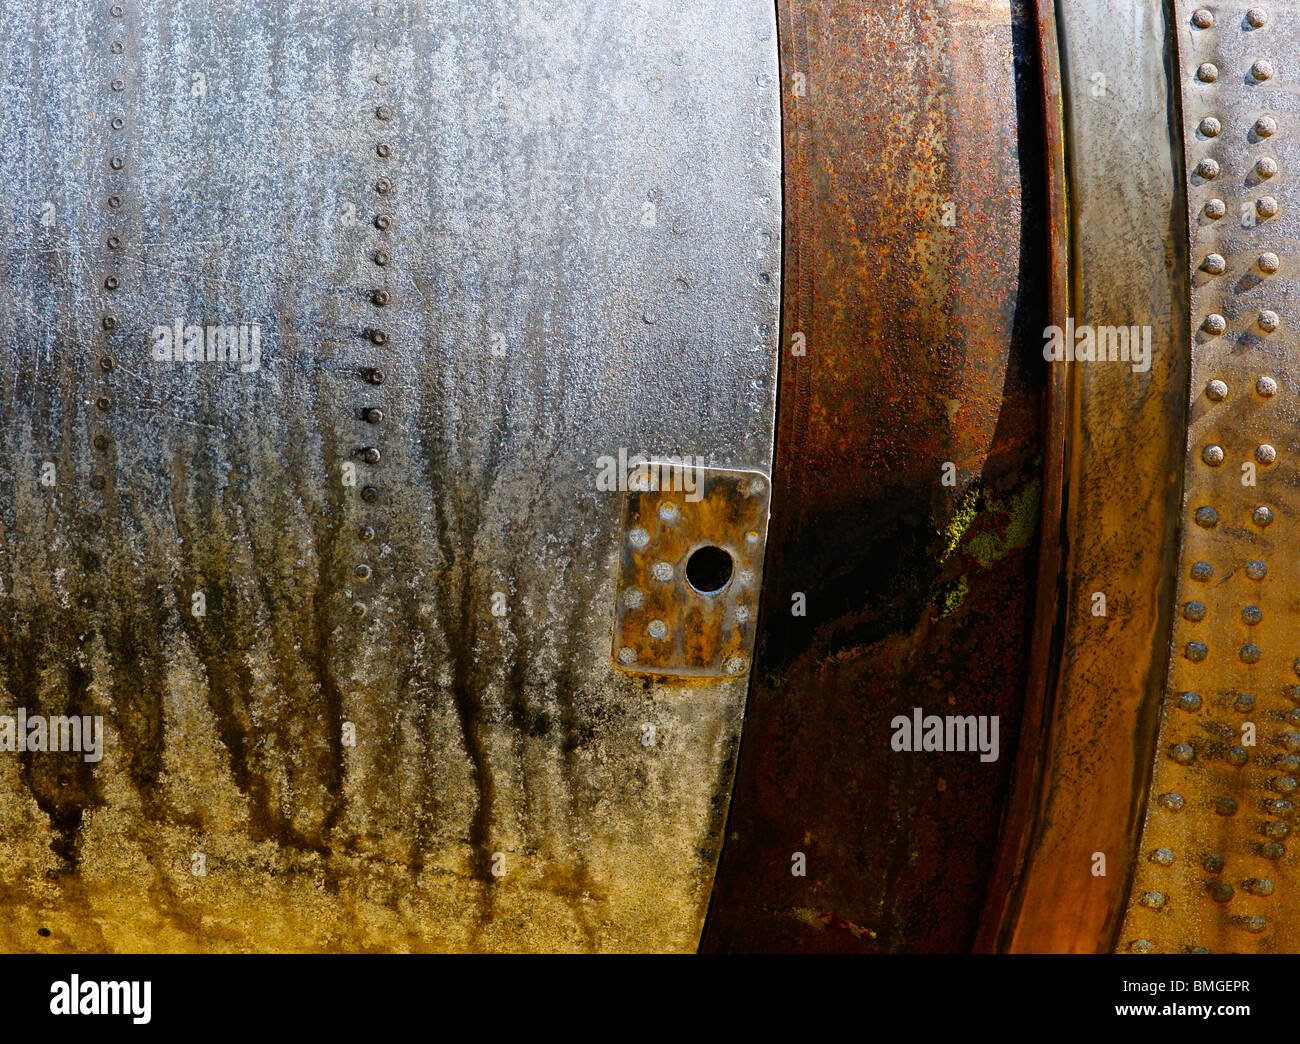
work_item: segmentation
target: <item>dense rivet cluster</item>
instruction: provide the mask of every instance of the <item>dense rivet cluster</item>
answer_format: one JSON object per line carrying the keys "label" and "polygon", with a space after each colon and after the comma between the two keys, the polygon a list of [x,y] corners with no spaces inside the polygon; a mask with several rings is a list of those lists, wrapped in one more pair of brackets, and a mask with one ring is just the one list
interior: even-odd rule
{"label": "dense rivet cluster", "polygon": [[1292,558],[1285,489],[1297,485],[1289,465],[1291,398],[1283,383],[1294,352],[1288,198],[1292,94],[1288,37],[1278,37],[1279,11],[1196,6],[1177,3],[1187,179],[1192,380],[1184,508],[1173,648],[1141,851],[1148,853],[1135,870],[1122,944],[1133,950],[1185,951],[1201,948],[1194,935],[1217,923],[1225,946],[1232,926],[1239,945],[1272,929],[1270,910],[1285,864],[1300,762],[1300,709],[1300,687],[1277,677],[1279,647],[1293,644],[1287,605],[1269,570]]}

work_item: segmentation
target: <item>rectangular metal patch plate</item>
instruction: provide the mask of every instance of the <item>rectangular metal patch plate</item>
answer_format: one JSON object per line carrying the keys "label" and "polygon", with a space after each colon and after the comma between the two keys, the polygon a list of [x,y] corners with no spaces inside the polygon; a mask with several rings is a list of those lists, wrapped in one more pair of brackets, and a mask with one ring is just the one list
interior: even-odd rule
{"label": "rectangular metal patch plate", "polygon": [[749,672],[754,642],[770,497],[770,482],[763,473],[652,463],[633,476],[626,497],[613,646],[614,661],[626,671],[658,675],[697,677],[735,677]]}

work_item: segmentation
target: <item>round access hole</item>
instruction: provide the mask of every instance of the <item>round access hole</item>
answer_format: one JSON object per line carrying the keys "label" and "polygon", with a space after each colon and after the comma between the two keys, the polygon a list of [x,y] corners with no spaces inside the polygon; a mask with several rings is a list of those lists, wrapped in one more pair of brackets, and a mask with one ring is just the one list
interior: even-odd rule
{"label": "round access hole", "polygon": [[702,594],[713,594],[723,589],[731,578],[733,571],[733,561],[731,555],[723,548],[713,545],[707,545],[699,548],[691,554],[686,564],[686,578],[693,589]]}

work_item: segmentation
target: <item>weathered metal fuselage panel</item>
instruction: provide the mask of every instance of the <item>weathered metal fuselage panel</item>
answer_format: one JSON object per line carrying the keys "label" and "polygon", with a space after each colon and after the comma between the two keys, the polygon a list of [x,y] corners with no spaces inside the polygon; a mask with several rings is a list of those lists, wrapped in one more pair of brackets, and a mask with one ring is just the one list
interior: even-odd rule
{"label": "weathered metal fuselage panel", "polygon": [[1300,36],[1300,5],[1290,2],[1247,8],[1179,2],[1176,23],[1186,165],[1190,300],[1191,374],[1175,627],[1139,854],[1118,948],[1127,952],[1295,952],[1299,935],[1293,831],[1300,764],[1300,694],[1294,630],[1300,605],[1295,582],[1297,497],[1297,362],[1295,245],[1300,238],[1294,181],[1299,160],[1295,54]]}
{"label": "weathered metal fuselage panel", "polygon": [[209,2],[178,0],[5,1],[0,10],[0,257],[0,716],[101,718],[103,752],[0,751],[0,945],[6,949],[681,949],[695,946],[717,856],[743,711],[746,678],[664,679],[621,671],[610,653],[625,492],[600,488],[598,459],[629,451],[770,474],[779,289],[780,137],[774,11],[762,2]]}

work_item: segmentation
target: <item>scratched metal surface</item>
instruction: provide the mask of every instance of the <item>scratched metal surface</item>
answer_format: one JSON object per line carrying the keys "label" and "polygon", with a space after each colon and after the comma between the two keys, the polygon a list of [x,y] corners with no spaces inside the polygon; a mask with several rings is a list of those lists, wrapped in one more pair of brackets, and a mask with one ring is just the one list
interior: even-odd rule
{"label": "scratched metal surface", "polygon": [[1118,947],[1131,952],[1294,952],[1300,940],[1292,834],[1300,754],[1300,693],[1295,628],[1300,599],[1296,585],[1298,420],[1297,245],[1300,235],[1294,180],[1300,161],[1300,104],[1296,92],[1300,4],[1204,5],[1178,2],[1174,22],[1187,174],[1187,218],[1190,274],[1191,404],[1188,418],[1176,619],[1140,851]]}
{"label": "scratched metal surface", "polygon": [[[780,139],[774,11],[762,2],[206,3],[177,0],[6,2],[0,8],[0,279],[0,712],[103,714],[105,757],[0,752],[0,945],[7,949],[692,949],[715,870],[747,680],[655,681],[617,671],[609,653],[622,497],[594,488],[598,454],[700,454],[708,466],[770,471],[780,254]],[[152,361],[153,328],[175,322],[261,324],[260,367]]]}

